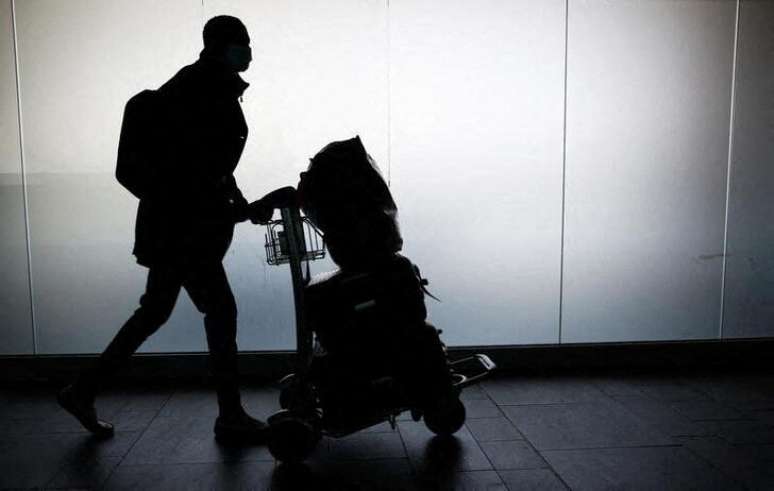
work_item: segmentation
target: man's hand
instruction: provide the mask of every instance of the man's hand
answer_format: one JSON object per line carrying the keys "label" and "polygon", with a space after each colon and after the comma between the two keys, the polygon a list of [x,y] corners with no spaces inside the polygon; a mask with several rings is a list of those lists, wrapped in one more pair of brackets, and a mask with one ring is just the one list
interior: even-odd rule
{"label": "man's hand", "polygon": [[273,215],[274,207],[267,203],[264,198],[263,198],[248,204],[248,217],[253,224],[260,224],[264,225],[270,221]]}
{"label": "man's hand", "polygon": [[269,193],[262,198],[262,200],[269,204],[274,208],[284,208],[294,206],[298,206],[298,199],[296,189],[291,186],[287,186],[275,190]]}
{"label": "man's hand", "polygon": [[296,190],[291,186],[287,186],[276,190],[269,193],[260,199],[248,205],[248,216],[253,224],[267,224],[272,218],[274,209],[294,206],[298,206],[298,196]]}

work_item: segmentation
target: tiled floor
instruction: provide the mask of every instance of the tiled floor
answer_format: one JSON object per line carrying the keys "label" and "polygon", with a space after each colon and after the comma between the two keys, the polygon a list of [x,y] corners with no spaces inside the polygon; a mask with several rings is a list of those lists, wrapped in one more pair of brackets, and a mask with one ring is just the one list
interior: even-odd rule
{"label": "tiled floor", "polygon": [[[229,448],[216,444],[211,433],[216,409],[214,396],[206,389],[127,389],[109,393],[98,402],[101,415],[117,424],[116,438],[103,442],[95,441],[55,405],[51,389],[0,390],[0,488],[213,489],[343,490],[358,489],[582,490],[631,489],[655,490],[670,489],[774,489],[774,375],[754,373],[639,375],[594,372],[586,375],[534,375],[500,376],[462,393],[468,412],[467,424],[450,440],[436,439],[423,425],[402,417],[395,431],[386,423],[340,440],[324,439],[306,465],[297,469],[277,465],[265,447]],[[244,391],[245,406],[254,414],[264,418],[277,409],[277,390],[270,387],[246,387]]]}

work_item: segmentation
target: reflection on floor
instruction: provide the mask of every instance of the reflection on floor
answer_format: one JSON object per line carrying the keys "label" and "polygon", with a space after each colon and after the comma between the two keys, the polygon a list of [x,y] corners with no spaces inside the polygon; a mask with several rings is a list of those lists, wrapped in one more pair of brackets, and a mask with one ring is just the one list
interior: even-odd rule
{"label": "reflection on floor", "polygon": [[[394,431],[388,423],[340,440],[324,439],[305,467],[289,468],[276,464],[265,447],[229,448],[218,445],[211,435],[216,406],[214,396],[204,388],[152,389],[124,389],[107,394],[98,404],[101,414],[116,424],[117,436],[108,442],[94,441],[55,405],[51,388],[0,390],[0,488],[215,489],[339,490],[360,489],[582,490],[615,489],[774,489],[774,375],[754,373],[629,374],[596,372],[592,374],[540,374],[503,376],[464,391],[469,421],[450,442],[433,437],[423,424],[403,419]],[[277,390],[270,387],[246,387],[244,401],[251,413],[264,417],[277,409]]]}

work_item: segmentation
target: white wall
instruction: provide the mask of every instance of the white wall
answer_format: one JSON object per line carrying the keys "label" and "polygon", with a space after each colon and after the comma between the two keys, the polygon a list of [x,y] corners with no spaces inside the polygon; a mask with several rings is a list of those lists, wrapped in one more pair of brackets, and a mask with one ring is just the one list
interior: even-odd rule
{"label": "white wall", "polygon": [[[228,12],[243,19],[251,34],[255,62],[243,76],[251,84],[242,103],[251,133],[236,177],[249,199],[295,181],[310,157],[327,142],[359,134],[390,180],[401,215],[406,254],[419,264],[442,303],[429,301],[431,316],[450,345],[518,344],[715,338],[719,337],[736,1],[488,0],[484,2],[421,0],[272,1],[28,0],[16,2],[22,121],[29,213],[32,281],[38,353],[92,353],[100,351],[136,306],[146,274],[130,257],[136,202],[112,178],[123,103],[140,89],[158,86],[199,54],[202,24],[211,16]],[[774,46],[772,2],[741,2],[723,334],[736,337],[773,335],[770,213],[772,137],[771,57]],[[0,122],[2,229],[0,236],[0,354],[33,352],[10,1],[0,1],[1,116]],[[241,224],[225,262],[240,308],[240,347],[249,351],[293,348],[292,300],[287,269],[265,265],[262,228]],[[183,294],[171,321],[142,348],[146,352],[205,350],[201,318]],[[332,268],[327,260],[314,269]]]}

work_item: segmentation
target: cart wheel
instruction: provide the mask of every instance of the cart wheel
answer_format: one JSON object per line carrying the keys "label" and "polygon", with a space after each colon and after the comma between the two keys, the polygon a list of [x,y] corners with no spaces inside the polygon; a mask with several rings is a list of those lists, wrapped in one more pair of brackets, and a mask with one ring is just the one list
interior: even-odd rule
{"label": "cart wheel", "polygon": [[439,402],[426,410],[424,414],[425,425],[434,433],[441,436],[448,436],[453,434],[459,430],[465,422],[466,412],[464,404],[457,398],[450,400],[446,399]]}
{"label": "cart wheel", "polygon": [[280,409],[287,409],[291,406],[292,402],[295,398],[295,394],[292,385],[287,387],[283,387],[280,391],[279,399]]}
{"label": "cart wheel", "polygon": [[316,398],[313,391],[309,386],[305,386],[298,382],[294,382],[280,390],[279,402],[281,409],[289,409],[304,412],[316,406]]}
{"label": "cart wheel", "polygon": [[279,402],[281,409],[288,409],[291,404],[291,400],[294,394],[293,388],[297,383],[297,378],[295,373],[290,373],[284,377],[279,381],[280,391]]}
{"label": "cart wheel", "polygon": [[452,385],[456,387],[463,383],[467,380],[466,376],[460,373],[452,373]]}
{"label": "cart wheel", "polygon": [[289,463],[295,463],[303,461],[315,448],[320,439],[320,434],[308,421],[294,416],[289,416],[284,418],[279,418],[270,424],[269,428],[268,447],[270,452],[278,461]]}

